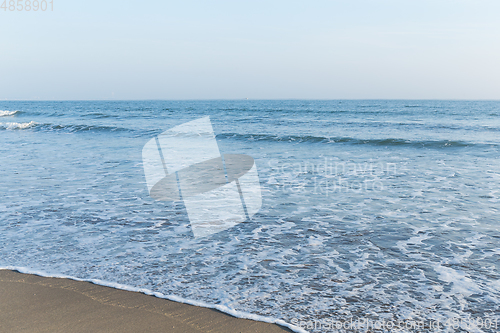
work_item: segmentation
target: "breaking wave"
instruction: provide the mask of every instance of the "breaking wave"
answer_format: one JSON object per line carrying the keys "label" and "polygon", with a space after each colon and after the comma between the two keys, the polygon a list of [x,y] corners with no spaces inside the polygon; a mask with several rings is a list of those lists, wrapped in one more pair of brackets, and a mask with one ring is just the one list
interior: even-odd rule
{"label": "breaking wave", "polygon": [[11,116],[16,114],[20,111],[17,110],[15,111],[10,111],[0,110],[0,117],[9,116]]}
{"label": "breaking wave", "polygon": [[37,125],[37,123],[33,121],[29,121],[31,122],[26,122],[22,123],[14,122],[0,123],[0,129],[14,130],[19,129],[25,129],[33,127]]}
{"label": "breaking wave", "polygon": [[390,146],[407,146],[419,148],[448,148],[467,147],[481,145],[487,145],[489,146],[497,144],[480,144],[466,141],[446,140],[412,140],[396,138],[368,139],[364,139],[349,137],[334,137],[312,136],[308,135],[304,136],[300,136],[286,135],[282,136],[278,135],[258,134],[249,134],[225,133],[217,135],[217,139],[230,139],[250,141],[278,142],[299,143],[321,143],[326,144],[341,143],[357,145]]}

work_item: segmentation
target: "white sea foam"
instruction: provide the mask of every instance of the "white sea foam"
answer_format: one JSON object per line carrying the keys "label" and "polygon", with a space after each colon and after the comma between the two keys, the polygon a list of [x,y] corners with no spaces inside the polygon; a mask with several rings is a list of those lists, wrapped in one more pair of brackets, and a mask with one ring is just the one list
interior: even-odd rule
{"label": "white sea foam", "polygon": [[449,283],[453,283],[452,290],[453,293],[460,294],[467,296],[474,294],[483,294],[481,289],[471,278],[467,277],[465,273],[451,268],[439,265],[435,265],[434,269],[439,275],[439,279]]}
{"label": "white sea foam", "polygon": [[21,123],[14,122],[0,123],[0,128],[11,130],[18,129],[24,129],[29,128],[37,124],[36,122],[32,121],[29,122]]}
{"label": "white sea foam", "polygon": [[122,284],[96,279],[82,279],[62,274],[48,274],[42,271],[29,269],[24,267],[6,266],[0,266],[0,270],[13,270],[25,274],[30,274],[45,277],[70,279],[75,281],[90,282],[99,285],[127,291],[138,292],[148,295],[181,303],[201,307],[214,309],[230,315],[237,318],[247,319],[279,325],[290,329],[295,332],[302,333],[308,333],[308,331],[279,319],[244,312],[235,310],[223,305],[211,304],[205,302],[193,300],[173,295],[166,295],[158,292],[154,292],[148,289],[142,288],[138,288]]}
{"label": "white sea foam", "polygon": [[490,284],[495,290],[500,291],[500,279],[498,280],[496,280],[490,283]]}
{"label": "white sea foam", "polygon": [[18,112],[19,112],[18,110],[12,111],[10,111],[0,110],[0,117],[6,116],[10,116],[14,115]]}

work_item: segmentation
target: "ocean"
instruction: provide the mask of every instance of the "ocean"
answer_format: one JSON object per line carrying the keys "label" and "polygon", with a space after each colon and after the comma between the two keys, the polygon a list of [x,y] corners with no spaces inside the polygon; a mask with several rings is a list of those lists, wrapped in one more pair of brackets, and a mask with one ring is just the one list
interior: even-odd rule
{"label": "ocean", "polygon": [[[168,298],[214,308],[243,317],[290,324],[309,332],[348,331],[497,332],[500,314],[500,101],[340,100],[327,101],[275,100],[211,101],[0,101],[0,267],[51,276],[62,276],[151,293]],[[262,199],[261,209],[248,220],[206,237],[194,237],[184,201],[156,201],[148,193],[141,152],[146,143],[168,129],[209,115],[221,154],[245,154],[255,159]]]}

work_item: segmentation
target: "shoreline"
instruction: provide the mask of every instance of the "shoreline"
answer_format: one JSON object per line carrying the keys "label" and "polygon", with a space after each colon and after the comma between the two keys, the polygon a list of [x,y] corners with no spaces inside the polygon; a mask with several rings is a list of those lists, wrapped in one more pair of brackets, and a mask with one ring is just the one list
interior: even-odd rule
{"label": "shoreline", "polygon": [[294,332],[288,323],[271,323],[258,320],[259,316],[249,319],[237,317],[214,308],[188,304],[184,302],[168,299],[138,290],[134,291],[121,289],[120,285],[110,286],[101,285],[93,281],[87,281],[63,277],[49,277],[23,272],[15,268],[0,268],[0,330],[8,332],[142,332],[215,332],[231,333],[236,332]]}

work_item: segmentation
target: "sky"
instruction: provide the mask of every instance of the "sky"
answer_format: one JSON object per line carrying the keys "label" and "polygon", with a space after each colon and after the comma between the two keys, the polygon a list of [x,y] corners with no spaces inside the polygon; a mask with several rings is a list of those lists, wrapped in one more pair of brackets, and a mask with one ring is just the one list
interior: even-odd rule
{"label": "sky", "polygon": [[115,100],[173,99],[433,99],[500,100],[500,0],[376,0],[284,1],[278,0],[184,1],[99,1],[95,0],[77,1],[53,0],[53,10],[37,11],[0,9],[0,100]]}

